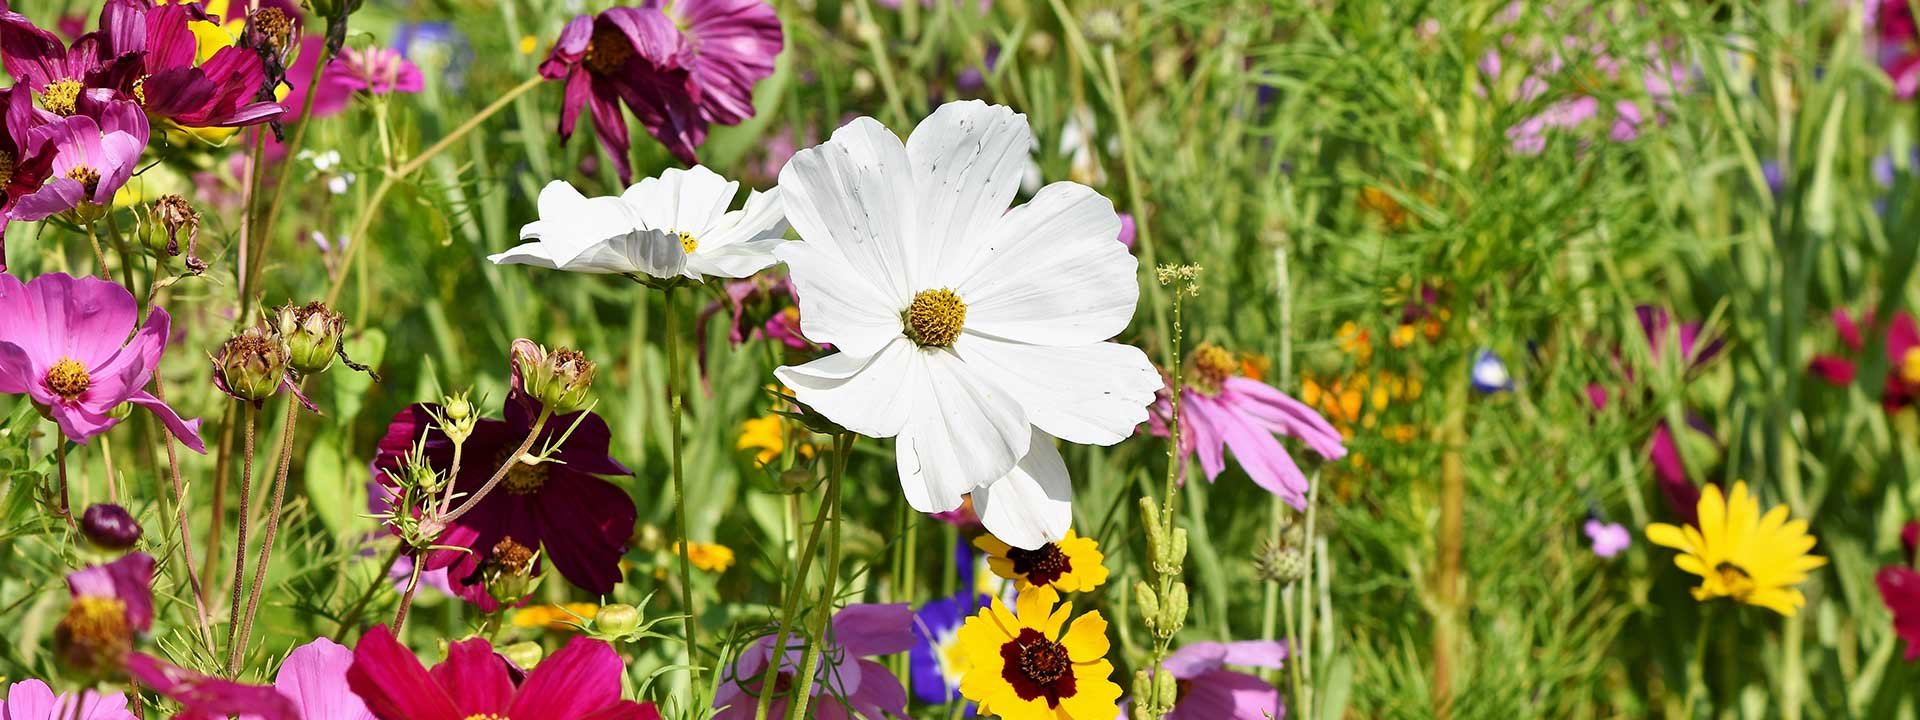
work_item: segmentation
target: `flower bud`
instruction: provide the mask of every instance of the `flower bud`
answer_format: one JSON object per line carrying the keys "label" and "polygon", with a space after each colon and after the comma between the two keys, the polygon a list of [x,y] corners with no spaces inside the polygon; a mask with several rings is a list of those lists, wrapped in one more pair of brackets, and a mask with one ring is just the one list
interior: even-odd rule
{"label": "flower bud", "polygon": [[529,396],[545,405],[555,414],[565,414],[574,412],[585,406],[588,392],[594,379],[595,363],[578,351],[561,347],[550,352],[529,340],[518,339],[513,343],[511,354],[514,373],[523,391]]}
{"label": "flower bud", "polygon": [[1172,672],[1161,672],[1154,675],[1154,707],[1159,715],[1163,715],[1171,711],[1179,696],[1178,679]]}
{"label": "flower bud", "polygon": [[1159,720],[1160,714],[1154,712],[1155,685],[1153,679],[1153,673],[1147,669],[1139,669],[1135,671],[1131,686],[1133,699],[1131,709],[1131,717],[1135,720]]}
{"label": "flower bud", "polygon": [[134,406],[131,402],[123,402],[111,408],[108,412],[108,416],[117,420],[125,420],[131,417]]}
{"label": "flower bud", "polygon": [[234,398],[258,404],[274,395],[285,381],[289,359],[286,343],[279,337],[268,334],[257,327],[250,327],[241,334],[226,341],[212,359],[216,384],[222,391]]}
{"label": "flower bud", "polygon": [[1136,601],[1140,608],[1141,616],[1148,619],[1150,623],[1159,614],[1159,604],[1157,596],[1151,587],[1144,581],[1137,581],[1135,587]]}
{"label": "flower bud", "polygon": [[594,628],[597,633],[606,636],[624,636],[638,629],[641,621],[641,615],[635,607],[625,604],[610,604],[601,607],[594,620]]}
{"label": "flower bud", "polygon": [[93,545],[103,550],[117,552],[131,549],[142,536],[142,528],[133,516],[124,508],[116,504],[102,503],[89,506],[83,514],[80,526],[83,536]]}
{"label": "flower bud", "polygon": [[544,649],[540,644],[530,641],[524,641],[499,648],[497,652],[511,663],[523,670],[531,670],[544,658]]}
{"label": "flower bud", "polygon": [[278,331],[287,344],[290,368],[303,375],[312,375],[325,371],[332,363],[338,352],[344,330],[344,317],[316,299],[303,306],[285,305],[278,310],[275,317]]}

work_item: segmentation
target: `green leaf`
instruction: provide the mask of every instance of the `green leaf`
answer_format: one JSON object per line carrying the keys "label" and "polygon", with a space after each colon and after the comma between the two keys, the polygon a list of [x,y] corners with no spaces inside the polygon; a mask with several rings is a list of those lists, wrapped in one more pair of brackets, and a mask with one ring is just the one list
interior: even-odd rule
{"label": "green leaf", "polygon": [[309,449],[303,476],[308,494],[319,517],[333,535],[339,537],[368,530],[371,522],[365,518],[368,497],[360,473],[352,471],[355,465],[344,450],[338,430],[330,426],[314,437]]}

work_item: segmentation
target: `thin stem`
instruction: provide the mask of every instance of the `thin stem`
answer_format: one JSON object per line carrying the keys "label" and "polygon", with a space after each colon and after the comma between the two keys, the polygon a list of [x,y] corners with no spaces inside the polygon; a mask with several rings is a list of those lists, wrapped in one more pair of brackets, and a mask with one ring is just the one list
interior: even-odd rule
{"label": "thin stem", "polygon": [[318,60],[314,66],[302,104],[300,119],[285,145],[285,159],[280,164],[266,214],[261,219],[259,234],[263,241],[248,271],[250,275],[259,273],[264,266],[270,242],[263,239],[272,237],[273,222],[280,211],[295,163],[291,160],[298,154],[312,119],[312,111],[316,95],[315,91],[320,85],[323,74],[331,59],[331,54],[323,42]]}
{"label": "thin stem", "polygon": [[89,221],[85,225],[89,240],[98,265],[98,276],[103,279],[110,279],[110,272],[105,255],[93,222]]}
{"label": "thin stem", "polygon": [[828,541],[825,575],[811,638],[800,669],[799,686],[791,704],[790,720],[802,720],[807,717],[806,711],[819,665],[836,594],[841,545],[842,518],[839,505],[842,487],[842,478],[851,440],[843,444],[836,458],[836,466],[829,480],[827,493],[828,521],[831,529]]}
{"label": "thin stem", "polygon": [[248,642],[256,615],[279,525],[284,501],[284,495],[293,455],[293,448],[300,404],[294,393],[287,393],[286,402],[287,410],[281,442],[281,454],[262,541],[263,545],[260,551],[239,638],[243,648]]}
{"label": "thin stem", "polygon": [[[345,639],[345,631],[355,623],[376,590],[386,584],[385,577],[406,546],[397,542],[392,551],[387,554],[383,562],[376,570],[376,575],[368,584],[361,594],[342,616],[331,637],[336,641]],[[416,566],[420,563],[416,557]]]}
{"label": "thin stem", "polygon": [[215,465],[213,493],[209,536],[202,567],[208,575],[208,585],[218,587],[217,569],[220,563],[225,519],[225,502],[229,484],[236,409],[242,403],[226,403],[221,423],[222,430]]}
{"label": "thin stem", "polygon": [[443,523],[450,523],[467,513],[495,488],[500,482],[531,448],[552,415],[550,407],[543,406],[530,431],[517,450],[507,457],[503,463],[482,487],[451,513],[438,518]]}
{"label": "thin stem", "polygon": [[419,580],[424,563],[421,558],[415,557],[408,583],[396,612],[396,615],[391,628],[396,635],[400,633],[409,614],[411,604],[416,594],[419,584]]}
{"label": "thin stem", "polygon": [[666,320],[666,356],[670,413],[671,480],[674,497],[676,529],[679,552],[675,553],[681,589],[681,600],[684,611],[684,628],[690,686],[697,686],[700,674],[697,661],[698,615],[691,586],[690,547],[683,480],[682,391],[679,320],[675,291],[671,288],[665,292]]}
{"label": "thin stem", "polygon": [[66,520],[69,525],[77,529],[70,511],[70,494],[69,487],[70,483],[66,459],[66,439],[64,435],[57,435],[56,440],[56,456],[57,476],[60,487],[59,491],[57,516]]}
{"label": "thin stem", "polygon": [[[806,542],[799,552],[795,576],[784,586],[790,589],[783,600],[782,613],[774,647],[781,649],[775,656],[779,659],[769,664],[762,679],[755,720],[766,720],[770,711],[773,694],[772,688],[785,658],[784,652],[800,596],[804,593],[804,585],[830,509],[827,503],[823,502],[816,514]],[[845,456],[851,445],[850,439],[843,443],[843,438],[835,437],[835,458],[830,483],[836,483],[845,465]]]}
{"label": "thin stem", "polygon": [[[178,453],[174,443],[175,439],[171,432],[164,429],[160,432],[167,457],[175,519],[180,540],[181,561],[195,602],[196,622],[202,639],[211,638],[209,613],[206,605],[205,592],[194,566],[190,542],[190,531],[184,485],[180,474]],[[165,402],[163,385],[156,377],[150,384],[152,394],[161,402]]]}
{"label": "thin stem", "polygon": [[242,212],[238,256],[241,312],[237,316],[243,323],[250,312],[258,282],[254,275],[258,264],[254,259],[255,225],[253,209],[259,186],[261,171],[260,165],[264,154],[264,131],[257,126],[253,131],[254,142],[249,150],[247,180],[243,187]]}
{"label": "thin stem", "polygon": [[108,502],[116,504],[120,503],[117,478],[114,471],[110,440],[108,436],[104,434],[100,436],[104,477],[107,490]]}
{"label": "thin stem", "polygon": [[247,546],[248,520],[251,489],[251,473],[255,451],[256,409],[252,403],[247,403],[244,421],[244,449],[236,530],[237,537],[231,594],[227,673],[229,677],[237,676],[242,655],[237,636],[242,621],[237,614],[240,610],[245,579],[245,551]]}

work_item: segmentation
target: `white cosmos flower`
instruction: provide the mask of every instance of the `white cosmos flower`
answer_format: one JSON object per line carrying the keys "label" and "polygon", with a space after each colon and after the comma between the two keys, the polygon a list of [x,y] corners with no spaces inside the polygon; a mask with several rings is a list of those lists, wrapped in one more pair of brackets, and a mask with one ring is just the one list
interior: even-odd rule
{"label": "white cosmos flower", "polygon": [[671,169],[630,187],[621,197],[585,197],[565,181],[554,181],[542,190],[538,203],[540,219],[521,228],[522,245],[488,258],[496,264],[523,264],[575,272],[636,274],[659,278],[747,277],[776,262],[772,249],[781,243],[786,228],[777,191],[750,194],[743,210],[727,211],[739,185],[700,165],[689,170]]}
{"label": "white cosmos flower", "polygon": [[826,144],[797,153],[781,172],[780,186],[787,215],[805,242],[783,244],[775,251],[797,287],[803,333],[814,342],[832,344],[839,352],[804,365],[779,368],[775,373],[802,401],[851,431],[872,437],[897,437],[897,468],[908,503],[921,512],[952,511],[969,491],[986,528],[1011,545],[1030,549],[1063,536],[1071,522],[1071,486],[1053,438],[1108,446],[1128,437],[1146,415],[1162,379],[1140,349],[1107,341],[1128,325],[1138,300],[1137,262],[1117,239],[1120,223],[1110,201],[1083,185],[1063,181],[1043,187],[1027,204],[1010,210],[1032,141],[1027,121],[1007,108],[970,101],[945,104],[916,129],[906,144],[874,119],[862,117],[839,129]]}

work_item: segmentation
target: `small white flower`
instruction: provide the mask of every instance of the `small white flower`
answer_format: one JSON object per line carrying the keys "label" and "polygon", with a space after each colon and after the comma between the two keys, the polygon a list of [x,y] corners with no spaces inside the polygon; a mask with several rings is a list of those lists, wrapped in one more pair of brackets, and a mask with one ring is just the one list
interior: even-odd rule
{"label": "small white flower", "polygon": [[728,211],[739,185],[699,165],[689,170],[669,169],[656,178],[646,178],[618,197],[586,198],[563,180],[550,183],[539,196],[540,220],[523,226],[521,238],[532,241],[488,258],[497,264],[523,264],[579,272],[640,274],[663,279],[681,276],[700,281],[707,277],[742,278],[778,262],[772,253],[787,229],[777,191],[750,193],[742,210]]}
{"label": "small white flower", "polygon": [[803,333],[814,342],[832,344],[839,352],[804,365],[778,368],[776,375],[802,401],[851,431],[872,437],[896,437],[897,470],[908,502],[922,513],[953,510],[969,492],[986,528],[1008,544],[1029,549],[1062,537],[1072,521],[1070,479],[1052,438],[1109,446],[1129,436],[1146,415],[1162,379],[1140,349],[1107,341],[1128,325],[1138,300],[1137,262],[1117,239],[1120,223],[1110,201],[1086,186],[1064,181],[1045,186],[1025,205],[1010,210],[1033,141],[1025,118],[1006,108],[969,101],[945,104],[919,126],[905,144],[873,118],[856,118],[823,145],[797,153],[781,173],[780,186],[788,217],[804,241],[775,249],[797,287]]}
{"label": "small white flower", "polygon": [[355,174],[351,173],[345,173],[343,174],[331,176],[327,181],[329,190],[333,195],[343,195],[348,191],[352,183],[356,178]]}

